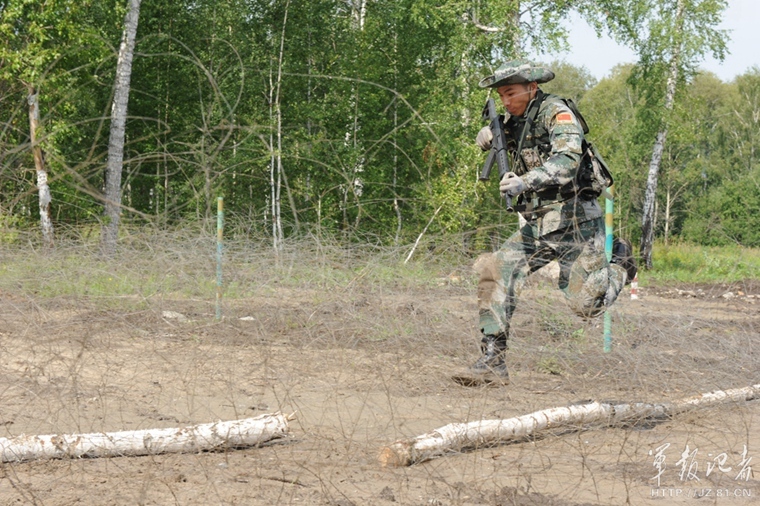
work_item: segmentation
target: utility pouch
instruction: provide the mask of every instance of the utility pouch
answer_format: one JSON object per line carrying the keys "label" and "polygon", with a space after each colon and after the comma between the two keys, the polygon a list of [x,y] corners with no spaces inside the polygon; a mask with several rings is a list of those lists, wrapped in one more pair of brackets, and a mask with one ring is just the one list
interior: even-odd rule
{"label": "utility pouch", "polygon": [[581,163],[581,169],[578,174],[577,179],[578,192],[579,196],[585,200],[593,200],[599,197],[608,188],[614,183],[613,178],[605,161],[599,154],[593,145],[584,140],[584,154]]}

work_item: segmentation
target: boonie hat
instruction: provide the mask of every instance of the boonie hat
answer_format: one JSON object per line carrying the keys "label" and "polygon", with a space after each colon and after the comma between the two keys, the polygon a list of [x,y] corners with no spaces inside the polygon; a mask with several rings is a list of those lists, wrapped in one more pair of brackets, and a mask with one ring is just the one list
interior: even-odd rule
{"label": "boonie hat", "polygon": [[504,63],[497,68],[493,75],[487,77],[481,80],[479,84],[480,88],[497,88],[505,85],[514,84],[520,84],[533,82],[540,83],[545,83],[554,79],[555,75],[550,69],[542,67],[534,66],[530,61],[523,59],[516,59]]}

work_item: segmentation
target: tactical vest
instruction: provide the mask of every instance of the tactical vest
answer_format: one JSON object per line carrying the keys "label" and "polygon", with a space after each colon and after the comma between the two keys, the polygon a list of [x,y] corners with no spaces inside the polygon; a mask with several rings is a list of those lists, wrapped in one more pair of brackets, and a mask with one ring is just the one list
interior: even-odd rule
{"label": "tactical vest", "polygon": [[[535,98],[521,118],[510,118],[506,123],[508,135],[508,148],[513,157],[512,167],[517,175],[522,175],[531,170],[542,165],[551,155],[551,135],[542,122],[535,123],[542,104],[547,100],[560,101],[570,109],[579,122],[585,136],[589,131],[587,124],[573,101],[545,93],[539,89]],[[613,179],[606,164],[592,145],[584,138],[582,144],[582,155],[575,180],[563,186],[556,186],[544,188],[537,192],[527,192],[519,196],[515,209],[519,212],[536,210],[549,205],[566,201],[576,197],[586,200],[592,200],[598,198],[606,188],[612,185]]]}

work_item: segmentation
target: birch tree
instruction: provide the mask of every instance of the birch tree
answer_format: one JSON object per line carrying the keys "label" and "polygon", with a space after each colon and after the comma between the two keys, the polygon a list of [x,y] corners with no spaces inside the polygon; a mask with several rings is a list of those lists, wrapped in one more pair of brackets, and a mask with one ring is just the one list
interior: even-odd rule
{"label": "birch tree", "polygon": [[[720,16],[726,5],[725,0],[677,0],[675,8],[671,5],[662,5],[667,11],[658,13],[658,18],[666,19],[671,18],[669,25],[650,30],[650,40],[641,47],[651,54],[657,52],[651,46],[653,42],[661,44],[661,58],[667,55],[667,75],[662,113],[649,164],[642,216],[642,236],[640,246],[640,254],[644,268],[650,269],[653,265],[652,252],[655,236],[658,176],[668,132],[668,125],[676,98],[680,72],[687,78],[692,75],[696,66],[709,51],[720,61],[725,57],[727,33],[714,28],[720,22]],[[644,65],[655,63],[659,58],[642,59]]]}
{"label": "birch tree", "polygon": [[649,164],[642,216],[642,234],[640,246],[640,253],[644,268],[652,268],[652,247],[655,236],[655,218],[658,177],[668,131],[668,124],[679,89],[694,75],[698,64],[709,52],[718,60],[725,58],[727,33],[716,28],[721,19],[721,14],[727,5],[725,0],[603,0],[588,11],[597,20],[594,24],[601,30],[601,13],[610,13],[605,24],[614,37],[633,48],[639,57],[633,79],[634,85],[646,91],[648,99],[643,110],[644,118],[653,128],[656,133]]}
{"label": "birch tree", "polygon": [[640,253],[644,266],[648,269],[652,267],[652,248],[654,240],[654,232],[656,200],[656,192],[658,184],[658,176],[663,152],[668,131],[667,122],[673,108],[679,71],[679,65],[683,46],[684,24],[684,10],[686,6],[686,0],[677,0],[671,50],[666,86],[664,106],[664,113],[665,119],[661,128],[656,137],[649,166],[642,217],[642,234],[640,246]]}
{"label": "birch tree", "polygon": [[[272,222],[272,243],[275,254],[278,258],[282,250],[284,239],[282,219],[282,190],[284,182],[287,191],[287,181],[282,162],[283,140],[282,88],[283,76],[283,68],[285,53],[285,39],[290,1],[288,0],[285,5],[279,41],[275,75],[275,70],[270,65],[269,76],[269,94],[268,98],[269,106],[270,129],[268,145],[270,153],[269,181],[270,185],[270,192],[269,196]],[[297,224],[297,217],[295,209],[290,198],[295,221]]]}
{"label": "birch tree", "polygon": [[[49,89],[64,85],[66,72],[55,66],[65,49],[82,42],[82,27],[79,23],[83,7],[73,0],[52,0],[44,3],[22,2],[0,2],[0,97],[11,95],[17,90],[26,93],[29,123],[29,145],[35,169],[40,225],[43,241],[46,246],[53,246],[54,229],[50,212],[52,198],[42,146],[39,99],[41,90],[47,82],[60,80]],[[7,134],[13,121],[9,119],[2,129],[1,138]]]}
{"label": "birch tree", "polygon": [[115,252],[119,228],[121,209],[121,187],[126,119],[127,109],[129,98],[132,64],[141,0],[130,0],[124,23],[124,30],[117,61],[115,86],[112,107],[105,186],[104,220],[101,229],[101,248],[107,255]]}
{"label": "birch tree", "polygon": [[52,247],[54,242],[54,230],[50,214],[50,206],[52,199],[49,185],[48,184],[48,173],[45,166],[42,148],[40,146],[37,134],[39,123],[39,103],[37,94],[30,86],[28,98],[30,131],[30,138],[35,166],[38,192],[40,222],[43,240],[47,247]]}
{"label": "birch tree", "polygon": [[745,402],[755,400],[760,396],[760,384],[743,387],[702,393],[668,402],[652,403],[634,402],[628,403],[591,401],[587,403],[551,408],[507,419],[480,420],[467,423],[452,423],[416,437],[398,441],[381,449],[379,460],[383,467],[396,467],[407,466],[441,456],[473,449],[521,441],[552,429],[565,431],[586,429],[595,425],[599,427],[642,424],[665,420],[681,414],[722,404]]}
{"label": "birch tree", "polygon": [[10,438],[0,437],[0,462],[20,462],[51,459],[139,456],[169,453],[192,453],[253,446],[287,436],[289,429],[289,422],[296,416],[273,413],[252,418],[208,423],[182,427],[101,433],[77,434],[22,435]]}

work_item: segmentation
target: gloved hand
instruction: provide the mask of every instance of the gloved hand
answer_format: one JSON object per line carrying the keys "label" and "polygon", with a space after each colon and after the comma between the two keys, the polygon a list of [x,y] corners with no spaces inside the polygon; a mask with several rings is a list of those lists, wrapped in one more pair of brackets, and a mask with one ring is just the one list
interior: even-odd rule
{"label": "gloved hand", "polygon": [[515,197],[526,191],[526,185],[514,172],[507,172],[502,178],[500,182],[500,191],[503,195],[507,195],[511,197]]}
{"label": "gloved hand", "polygon": [[493,135],[489,126],[484,126],[478,133],[475,141],[476,145],[480,147],[484,151],[490,150],[492,145]]}

